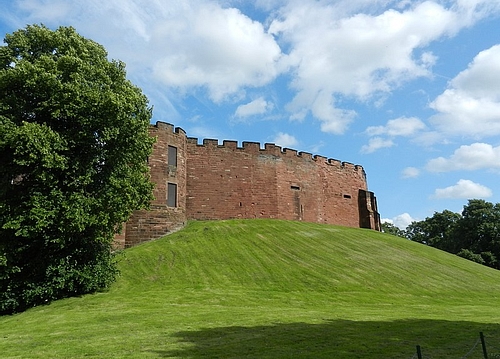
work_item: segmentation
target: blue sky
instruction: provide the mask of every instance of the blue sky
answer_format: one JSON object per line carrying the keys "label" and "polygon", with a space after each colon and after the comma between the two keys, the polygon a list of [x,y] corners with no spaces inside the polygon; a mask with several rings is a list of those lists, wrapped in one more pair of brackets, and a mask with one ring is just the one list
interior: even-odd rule
{"label": "blue sky", "polygon": [[184,129],[192,137],[275,143],[282,146],[362,165],[367,173],[369,189],[375,192],[382,217],[403,228],[412,220],[420,220],[446,209],[459,213],[470,198],[482,198],[496,204],[500,199],[500,0],[413,1],[365,0],[310,1],[306,0],[221,0],[12,0],[3,2],[0,14],[0,31],[2,35],[34,23],[42,23],[49,27],[72,26],[81,34],[104,45],[110,58],[125,61],[129,79],[143,90],[154,107],[154,121],[170,122]]}

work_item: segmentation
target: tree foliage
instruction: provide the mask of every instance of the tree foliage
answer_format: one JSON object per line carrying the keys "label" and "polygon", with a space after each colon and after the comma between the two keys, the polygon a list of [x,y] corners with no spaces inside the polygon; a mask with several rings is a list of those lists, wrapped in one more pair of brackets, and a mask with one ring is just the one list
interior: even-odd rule
{"label": "tree foliage", "polygon": [[383,222],[381,225],[382,232],[387,233],[392,235],[401,237],[405,237],[406,232],[403,230],[399,228],[392,223],[387,222]]}
{"label": "tree foliage", "polygon": [[432,246],[494,268],[500,269],[500,205],[477,199],[471,199],[460,214],[446,210],[442,212],[438,212],[422,221],[413,222],[406,228],[406,237],[411,240]]}
{"label": "tree foliage", "polygon": [[468,249],[474,253],[479,254],[487,265],[494,268],[500,269],[500,203],[495,204],[482,200],[471,200],[468,205],[464,207],[462,214],[462,218],[458,224],[456,237],[458,246],[454,248],[455,250]]}
{"label": "tree foliage", "polygon": [[450,251],[454,245],[454,233],[456,224],[461,218],[460,214],[445,209],[443,212],[437,212],[431,217],[426,218],[424,221],[413,222],[406,228],[406,237],[412,240],[421,243],[444,250]]}
{"label": "tree foliage", "polygon": [[115,279],[116,270],[112,248],[114,235],[133,210],[146,207],[152,197],[152,185],[149,180],[146,159],[151,152],[152,140],[148,133],[151,112],[146,96],[126,79],[125,66],[122,62],[108,60],[106,51],[102,46],[79,35],[72,27],[61,27],[54,31],[43,26],[34,25],[5,36],[6,46],[0,47],[0,313],[10,313],[59,298],[91,292],[105,288]]}

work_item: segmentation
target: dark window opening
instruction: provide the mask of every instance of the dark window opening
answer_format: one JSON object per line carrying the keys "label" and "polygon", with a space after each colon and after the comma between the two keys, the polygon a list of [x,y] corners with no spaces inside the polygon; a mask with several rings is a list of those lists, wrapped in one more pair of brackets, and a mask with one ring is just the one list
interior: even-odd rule
{"label": "dark window opening", "polygon": [[177,166],[177,148],[169,145],[168,148],[168,165],[171,166]]}
{"label": "dark window opening", "polygon": [[291,188],[293,190],[300,190],[300,188],[301,187],[297,186],[292,185]]}
{"label": "dark window opening", "polygon": [[168,183],[167,194],[167,206],[172,207],[176,207],[177,205],[177,184],[172,183]]}
{"label": "dark window opening", "polygon": [[350,199],[351,199],[351,195],[347,194],[345,194],[344,193],[343,198]]}

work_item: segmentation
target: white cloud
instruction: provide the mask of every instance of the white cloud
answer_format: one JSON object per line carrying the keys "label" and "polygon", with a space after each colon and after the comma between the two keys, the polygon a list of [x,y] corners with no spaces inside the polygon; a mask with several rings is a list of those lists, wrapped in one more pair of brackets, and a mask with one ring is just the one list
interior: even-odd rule
{"label": "white cloud", "polygon": [[223,6],[214,1],[204,0],[157,1],[145,0],[72,0],[71,5],[61,6],[67,3],[61,1],[30,0],[17,2],[33,22],[43,22],[50,26],[70,23],[81,33],[103,44],[109,52],[112,58],[118,58],[126,62],[129,69],[133,68],[136,72],[136,76],[145,78],[144,83],[152,82],[152,86],[158,86],[158,82],[169,88],[176,88],[182,91],[198,88],[206,88],[212,101],[219,102],[247,87],[256,87],[266,85],[280,73],[277,66],[281,55],[281,50],[272,35],[268,34],[260,22],[254,21],[237,9]]}
{"label": "white cloud", "polygon": [[431,118],[431,122],[442,132],[455,135],[469,136],[475,138],[481,138],[500,134],[500,85],[500,44],[479,53],[469,65],[467,69],[458,74],[454,79],[450,81],[449,87],[429,105],[434,109],[439,113]]}
{"label": "white cloud", "polygon": [[428,147],[437,144],[449,144],[449,141],[445,138],[444,134],[436,130],[431,130],[433,131],[423,131],[416,134],[414,138],[412,138],[412,142],[424,147]]}
{"label": "white cloud", "polygon": [[451,186],[441,189],[436,189],[434,194],[434,198],[441,199],[460,199],[483,198],[487,198],[492,196],[492,192],[489,188],[469,180],[460,179],[456,185]]}
{"label": "white cloud", "polygon": [[398,215],[392,219],[395,226],[401,229],[405,229],[411,222],[415,221],[415,219],[411,217],[411,215],[407,213],[403,213],[403,214]]}
{"label": "white cloud", "polygon": [[[371,153],[381,148],[390,147],[394,145],[393,138],[399,136],[407,137],[413,135],[426,128],[425,124],[419,119],[415,117],[400,117],[400,118],[389,120],[386,125],[378,126],[371,126],[366,129],[365,132],[368,136],[377,136],[371,138],[368,145],[363,146],[361,150],[362,153]],[[389,138],[385,140],[382,136],[386,136]]]}
{"label": "white cloud", "polygon": [[347,129],[349,125],[354,119],[356,115],[355,111],[335,108],[334,99],[332,95],[323,91],[322,90],[312,103],[311,110],[312,114],[321,121],[321,131],[334,134],[343,134]]}
{"label": "white cloud", "polygon": [[[304,119],[308,114],[320,121],[322,131],[335,134],[344,134],[358,114],[342,105],[344,100],[378,100],[405,82],[423,76],[430,76],[436,56],[425,49],[428,44],[445,36],[450,36],[481,18],[500,9],[499,1],[458,0],[449,7],[444,6],[450,2],[366,0],[311,1],[258,0],[257,7],[265,10],[268,17],[264,22],[255,21],[230,4],[237,6],[241,1],[187,0],[172,1],[148,0],[11,0],[8,9],[22,10],[22,15],[15,14],[16,22],[41,22],[53,27],[63,24],[71,24],[82,34],[103,44],[113,58],[121,59],[126,63],[132,80],[140,86],[161,112],[166,101],[170,107],[175,101],[172,97],[195,93],[200,89],[207,92],[211,101],[217,102],[244,96],[247,88],[266,86],[284,72],[291,76],[289,85],[295,96],[286,107],[291,119]],[[433,103],[440,114],[449,115],[453,106],[461,98],[450,92]],[[464,87],[479,90],[478,86],[457,77],[449,91]],[[489,114],[496,111],[495,102],[487,101],[480,105]],[[168,99],[157,94],[158,88],[165,89]],[[479,72],[471,72],[469,77],[480,78]],[[496,68],[493,60],[488,62],[492,69]],[[483,105],[494,106],[489,111]],[[483,61],[478,57],[477,62],[482,66]],[[397,9],[388,9],[392,4]]]}
{"label": "white cloud", "polygon": [[380,137],[374,137],[369,140],[369,141],[368,145],[364,145],[361,149],[360,153],[367,154],[372,153],[382,148],[388,148],[394,146],[394,144],[392,140],[384,139]]}
{"label": "white cloud", "polygon": [[353,118],[352,113],[346,118],[337,114],[344,109],[338,108],[335,100],[339,95],[353,97],[364,100],[376,94],[389,92],[402,82],[418,77],[430,75],[430,69],[436,58],[430,51],[416,57],[414,51],[443,36],[453,34],[460,26],[456,13],[433,2],[427,1],[418,4],[406,11],[388,10],[378,15],[359,14],[347,14],[339,10],[339,5],[322,2],[294,2],[283,10],[282,20],[273,22],[270,27],[270,32],[280,36],[291,45],[291,50],[285,61],[297,72],[291,86],[298,92],[287,108],[291,112],[293,117],[304,117],[305,112],[312,110],[313,116],[328,124],[322,130],[335,129],[334,133],[343,133]]}
{"label": "white cloud", "polygon": [[411,215],[405,212],[392,218],[393,219],[382,219],[381,221],[384,223],[389,223],[393,224],[397,227],[402,230],[406,229],[408,225],[414,221],[417,221]]}
{"label": "white cloud", "polygon": [[492,145],[484,143],[474,143],[471,145],[464,145],[455,150],[453,154],[448,158],[440,157],[431,160],[426,164],[426,169],[432,172],[445,172],[461,170],[497,169],[500,168],[500,146],[494,148]]}
{"label": "white cloud", "polygon": [[279,132],[276,136],[273,141],[276,145],[280,146],[283,148],[292,148],[298,144],[298,143],[297,139],[293,136],[285,133]]}
{"label": "white cloud", "polygon": [[162,25],[158,24],[155,38],[156,46],[160,46],[161,59],[154,64],[153,71],[166,85],[184,88],[203,86],[208,88],[211,99],[218,102],[224,99],[228,95],[236,93],[245,86],[262,86],[273,80],[278,74],[277,63],[281,55],[281,50],[272,36],[266,33],[262,24],[252,20],[235,8],[222,8],[218,5],[210,3],[192,4],[189,12],[176,14],[176,18]]}
{"label": "white cloud", "polygon": [[40,1],[32,0],[19,1],[18,4],[19,8],[23,11],[33,14],[32,17],[41,18],[48,22],[57,21],[71,13],[71,4],[64,0],[54,1],[50,3]]}
{"label": "white cloud", "polygon": [[470,26],[475,22],[485,17],[491,16],[493,14],[500,11],[500,2],[493,0],[457,0],[453,6],[454,11],[460,16],[463,26]]}
{"label": "white cloud", "polygon": [[271,102],[266,101],[263,97],[260,97],[254,100],[247,104],[238,106],[235,113],[235,117],[246,117],[254,115],[261,115],[267,112],[272,110],[274,106]]}
{"label": "white cloud", "polygon": [[402,172],[402,177],[406,179],[411,178],[415,178],[419,176],[420,174],[420,170],[414,167],[406,167]]}
{"label": "white cloud", "polygon": [[365,132],[370,136],[378,136],[382,135],[393,136],[409,136],[413,135],[417,132],[426,128],[425,124],[419,119],[414,117],[406,118],[408,117],[400,117],[400,118],[389,120],[385,126],[371,126],[367,128]]}

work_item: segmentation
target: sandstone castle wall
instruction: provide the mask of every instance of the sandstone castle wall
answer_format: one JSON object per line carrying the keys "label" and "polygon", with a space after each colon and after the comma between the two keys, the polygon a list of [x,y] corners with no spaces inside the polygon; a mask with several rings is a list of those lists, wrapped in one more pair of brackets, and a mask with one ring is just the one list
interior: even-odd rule
{"label": "sandstone castle wall", "polygon": [[157,137],[152,154],[148,160],[152,180],[156,185],[154,192],[155,199],[149,211],[136,211],[124,227],[124,231],[120,238],[123,247],[129,247],[145,241],[159,237],[185,224],[188,219],[272,218],[342,225],[380,230],[380,219],[374,194],[368,191],[365,172],[361,166],[293,150],[282,148],[273,144],[265,144],[263,149],[259,143],[244,142],[240,148],[236,141],[224,141],[220,146],[217,140],[205,139],[201,145],[196,138],[188,138],[183,130],[166,123],[159,122],[151,126],[151,135]]}

